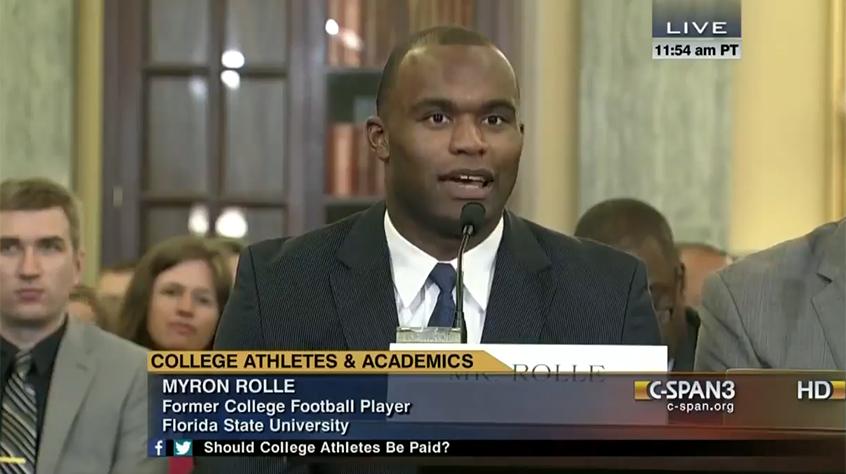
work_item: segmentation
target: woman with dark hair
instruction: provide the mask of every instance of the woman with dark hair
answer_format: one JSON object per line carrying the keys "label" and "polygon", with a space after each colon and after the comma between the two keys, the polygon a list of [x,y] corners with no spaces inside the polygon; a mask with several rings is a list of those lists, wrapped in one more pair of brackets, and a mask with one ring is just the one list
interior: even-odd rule
{"label": "woman with dark hair", "polygon": [[140,260],[127,290],[120,313],[121,335],[138,344],[155,350],[202,350],[211,348],[219,319],[228,298],[231,286],[231,279],[225,256],[218,246],[201,237],[185,236],[169,239],[151,248]]}

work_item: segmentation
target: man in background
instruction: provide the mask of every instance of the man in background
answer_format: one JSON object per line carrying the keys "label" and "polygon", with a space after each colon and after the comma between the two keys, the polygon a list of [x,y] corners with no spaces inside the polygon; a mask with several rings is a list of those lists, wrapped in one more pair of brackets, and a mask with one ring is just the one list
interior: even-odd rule
{"label": "man in background", "polygon": [[246,245],[241,241],[237,239],[225,237],[218,237],[214,239],[215,244],[225,253],[228,267],[230,271],[233,284],[234,284],[235,279],[240,255]]}
{"label": "man in background", "polygon": [[672,231],[665,217],[648,204],[634,199],[610,199],[595,205],[582,216],[576,225],[575,236],[592,239],[620,249],[636,256],[646,263],[650,291],[663,341],[668,347],[668,369],[676,371],[692,371],[699,321],[695,311],[684,304],[685,286],[685,265],[681,263],[673,239]]}
{"label": "man in background", "polygon": [[702,324],[696,358],[696,371],[722,371],[733,368],[816,369],[846,369],[846,219],[840,221],[823,225],[805,236],[785,242],[747,257],[716,273],[706,280],[701,311]]}
{"label": "man in background", "polygon": [[70,296],[68,310],[69,315],[82,321],[94,324],[101,327],[107,324],[105,310],[97,297],[94,289],[84,285],[77,285],[72,290]]}
{"label": "man in background", "polygon": [[701,305],[704,283],[707,277],[732,263],[732,258],[724,251],[705,243],[679,243],[677,246],[681,260],[686,269],[685,294],[685,302],[688,307],[697,308]]}
{"label": "man in background", "polygon": [[0,361],[0,457],[18,458],[23,463],[0,465],[0,471],[46,474],[80,472],[117,473],[166,473],[166,465],[161,460],[147,459],[147,386],[145,350],[91,325],[67,316],[71,290],[79,283],[84,252],[81,248],[79,208],[73,196],[59,185],[43,179],[8,180],[0,184],[0,347],[2,353]]}
{"label": "man in background", "polygon": [[133,275],[136,264],[135,261],[121,263],[101,270],[96,289],[97,296],[106,314],[106,318],[103,322],[103,327],[112,332],[116,331],[119,325],[117,319],[125,294]]}

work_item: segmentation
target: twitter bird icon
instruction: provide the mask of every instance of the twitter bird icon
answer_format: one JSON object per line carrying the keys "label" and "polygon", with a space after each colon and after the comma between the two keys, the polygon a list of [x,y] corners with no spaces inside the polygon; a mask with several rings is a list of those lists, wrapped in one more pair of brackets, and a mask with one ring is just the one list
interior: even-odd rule
{"label": "twitter bird icon", "polygon": [[174,456],[192,456],[192,440],[174,440],[173,444],[174,448]]}

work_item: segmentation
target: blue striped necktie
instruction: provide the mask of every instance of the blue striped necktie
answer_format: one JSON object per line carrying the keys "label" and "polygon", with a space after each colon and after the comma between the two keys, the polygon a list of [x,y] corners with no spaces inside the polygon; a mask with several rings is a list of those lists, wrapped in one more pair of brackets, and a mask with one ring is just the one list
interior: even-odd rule
{"label": "blue striped necktie", "polygon": [[433,327],[452,327],[454,321],[455,305],[452,293],[456,283],[456,272],[452,265],[444,263],[438,263],[430,273],[429,279],[437,285],[440,291],[434,310],[429,321],[428,326]]}
{"label": "blue striped necktie", "polygon": [[31,474],[35,472],[36,452],[37,447],[36,418],[37,414],[35,392],[33,386],[26,380],[32,366],[32,356],[30,351],[19,351],[15,358],[14,369],[3,391],[2,405],[0,415],[0,456],[23,459],[24,463],[15,463],[5,460],[0,465],[0,473]]}

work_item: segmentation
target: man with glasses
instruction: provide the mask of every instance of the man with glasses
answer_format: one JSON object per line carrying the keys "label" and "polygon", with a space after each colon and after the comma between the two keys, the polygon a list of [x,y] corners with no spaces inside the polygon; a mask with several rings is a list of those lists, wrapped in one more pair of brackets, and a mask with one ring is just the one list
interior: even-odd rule
{"label": "man with glasses", "polygon": [[697,314],[692,308],[685,308],[684,301],[685,266],[680,261],[669,224],[662,214],[646,203],[632,199],[612,199],[601,202],[589,209],[578,221],[575,232],[575,236],[595,240],[625,251],[638,257],[646,263],[649,287],[663,342],[668,346],[668,369],[675,371],[691,371],[693,366],[699,321]]}

